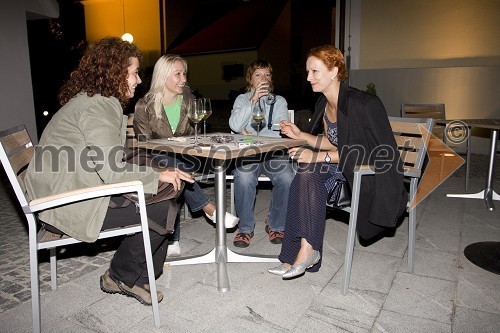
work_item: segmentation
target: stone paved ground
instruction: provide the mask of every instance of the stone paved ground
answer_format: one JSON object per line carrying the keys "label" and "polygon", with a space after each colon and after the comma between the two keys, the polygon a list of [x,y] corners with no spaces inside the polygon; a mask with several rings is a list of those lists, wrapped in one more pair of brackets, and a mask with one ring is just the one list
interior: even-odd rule
{"label": "stone paved ground", "polygon": [[[0,236],[0,314],[31,298],[30,289],[29,254],[27,231],[27,226],[21,211],[15,209],[18,205],[14,194],[11,190],[6,177],[2,177],[2,182],[0,188],[0,219],[1,223]],[[57,263],[58,271],[58,285],[62,285],[69,281],[93,271],[109,263],[121,239],[114,239],[100,240],[93,244],[75,244],[59,250]],[[39,252],[40,289],[42,294],[50,290],[50,271],[48,251]],[[213,187],[206,187],[205,192],[208,196],[214,197]],[[182,211],[180,216],[184,216]]]}
{"label": "stone paved ground", "polygon": [[[30,299],[29,258],[29,249],[27,239],[27,233],[22,213],[18,212],[17,202],[1,169],[2,183],[0,187],[0,220],[2,227],[0,231],[0,276],[0,314]],[[86,274],[108,264],[113,254],[119,240],[101,240],[93,244],[83,244],[73,245],[61,250],[58,254],[58,284],[61,285],[75,278]],[[41,294],[50,290],[50,272],[47,251],[43,251],[39,254],[40,284]],[[481,155],[472,155],[472,165],[471,178],[484,178],[486,173],[487,156]],[[497,156],[495,177],[498,190],[500,182],[500,157]],[[461,167],[452,177],[463,177],[464,167]],[[213,187],[206,187],[205,192],[213,198],[214,194]]]}
{"label": "stone paved ground", "polygon": [[[2,226],[0,230],[0,269],[2,273],[0,277],[0,313],[14,307],[31,298],[30,294],[29,251],[26,222],[12,201],[14,195],[6,186],[0,186],[0,206]],[[95,244],[78,244],[58,252],[58,262],[58,284],[63,284],[70,280],[94,270],[109,262],[116,248],[116,241],[100,241]],[[50,273],[48,251],[39,252],[40,288],[42,294],[50,289]]]}

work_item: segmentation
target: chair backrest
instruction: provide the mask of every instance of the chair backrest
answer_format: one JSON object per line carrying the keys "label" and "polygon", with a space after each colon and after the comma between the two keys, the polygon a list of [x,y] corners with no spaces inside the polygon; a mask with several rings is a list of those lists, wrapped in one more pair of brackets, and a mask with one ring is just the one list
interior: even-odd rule
{"label": "chair backrest", "polygon": [[429,134],[434,124],[434,120],[431,118],[407,118],[389,117],[390,122],[395,138],[398,149],[401,155],[401,159],[405,167],[411,169],[421,171],[427,151],[427,147],[430,136]]}
{"label": "chair backrest", "polygon": [[134,114],[132,113],[128,115],[127,121],[126,136],[126,147],[131,148],[137,143],[137,140],[135,135],[135,131],[133,126]]}
{"label": "chair backrest", "polygon": [[34,148],[29,135],[24,125],[20,125],[0,132],[0,159],[14,191],[22,207],[28,205],[28,202],[25,196],[25,190],[24,179],[27,168],[34,154]]}
{"label": "chair backrest", "polygon": [[[435,120],[446,120],[445,104],[441,103],[436,103],[434,104],[401,104],[401,117],[406,118],[431,118]],[[445,126],[435,125],[434,124],[432,132],[435,136],[445,142],[446,141],[445,130]]]}

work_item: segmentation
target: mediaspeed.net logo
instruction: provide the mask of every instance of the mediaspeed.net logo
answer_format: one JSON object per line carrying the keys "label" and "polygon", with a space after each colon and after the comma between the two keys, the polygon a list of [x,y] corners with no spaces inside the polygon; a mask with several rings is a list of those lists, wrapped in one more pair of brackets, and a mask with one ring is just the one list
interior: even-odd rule
{"label": "mediaspeed.net logo", "polygon": [[[428,162],[421,180],[418,186],[416,194],[409,206],[410,209],[414,208],[424,199],[437,188],[449,177],[464,163],[464,159],[459,155],[439,138],[432,133],[428,131],[422,125],[420,126],[424,141],[427,145]],[[465,144],[470,134],[470,129],[467,124],[461,121],[453,121],[448,123],[444,131],[445,141],[453,145],[458,145]]]}

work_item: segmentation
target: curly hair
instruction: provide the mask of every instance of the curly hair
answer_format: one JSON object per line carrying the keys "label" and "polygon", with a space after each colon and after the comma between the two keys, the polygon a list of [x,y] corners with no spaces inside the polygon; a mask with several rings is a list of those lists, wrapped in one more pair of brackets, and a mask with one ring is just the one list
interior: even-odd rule
{"label": "curly hair", "polygon": [[307,58],[313,56],[321,60],[326,66],[331,71],[334,67],[338,67],[338,72],[337,77],[340,82],[344,81],[348,77],[348,73],[342,52],[338,49],[332,45],[325,45],[313,48],[307,53]]}
{"label": "curly hair", "polygon": [[267,61],[262,59],[258,59],[258,60],[253,61],[249,66],[247,70],[246,77],[246,90],[247,92],[251,90],[252,86],[252,76],[254,72],[258,69],[269,69],[272,78],[272,76],[273,70],[271,64]]}
{"label": "curly hair", "polygon": [[99,94],[105,97],[116,97],[124,107],[129,99],[128,94],[129,89],[127,81],[128,68],[131,64],[130,58],[135,57],[141,60],[142,56],[140,51],[134,44],[124,41],[117,37],[106,37],[88,47],[80,61],[78,67],[70,74],[70,78],[62,87],[58,96],[61,106],[65,105],[68,101],[79,93],[84,92],[89,96]]}

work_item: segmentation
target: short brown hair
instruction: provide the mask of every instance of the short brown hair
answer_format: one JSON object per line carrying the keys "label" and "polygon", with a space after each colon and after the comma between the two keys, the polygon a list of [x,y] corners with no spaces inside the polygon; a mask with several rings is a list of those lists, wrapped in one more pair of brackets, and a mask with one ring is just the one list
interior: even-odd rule
{"label": "short brown hair", "polygon": [[307,53],[307,58],[313,56],[321,60],[326,66],[331,71],[334,67],[338,67],[338,72],[337,77],[339,81],[344,81],[348,77],[348,73],[342,52],[338,49],[332,45],[325,45],[313,48]]}
{"label": "short brown hair", "polygon": [[85,92],[89,96],[99,94],[105,97],[116,97],[124,107],[129,99],[128,94],[129,89],[127,81],[128,67],[131,65],[130,58],[135,57],[141,60],[141,53],[137,46],[129,42],[124,41],[117,37],[106,37],[88,47],[80,61],[78,67],[71,74],[69,79],[62,87],[59,94],[59,101],[61,106],[66,104],[69,100],[81,92]]}
{"label": "short brown hair", "polygon": [[247,70],[246,77],[246,92],[250,91],[252,86],[251,81],[253,73],[258,69],[269,69],[272,78],[272,72],[273,72],[271,64],[267,61],[262,59],[258,59],[251,63]]}

